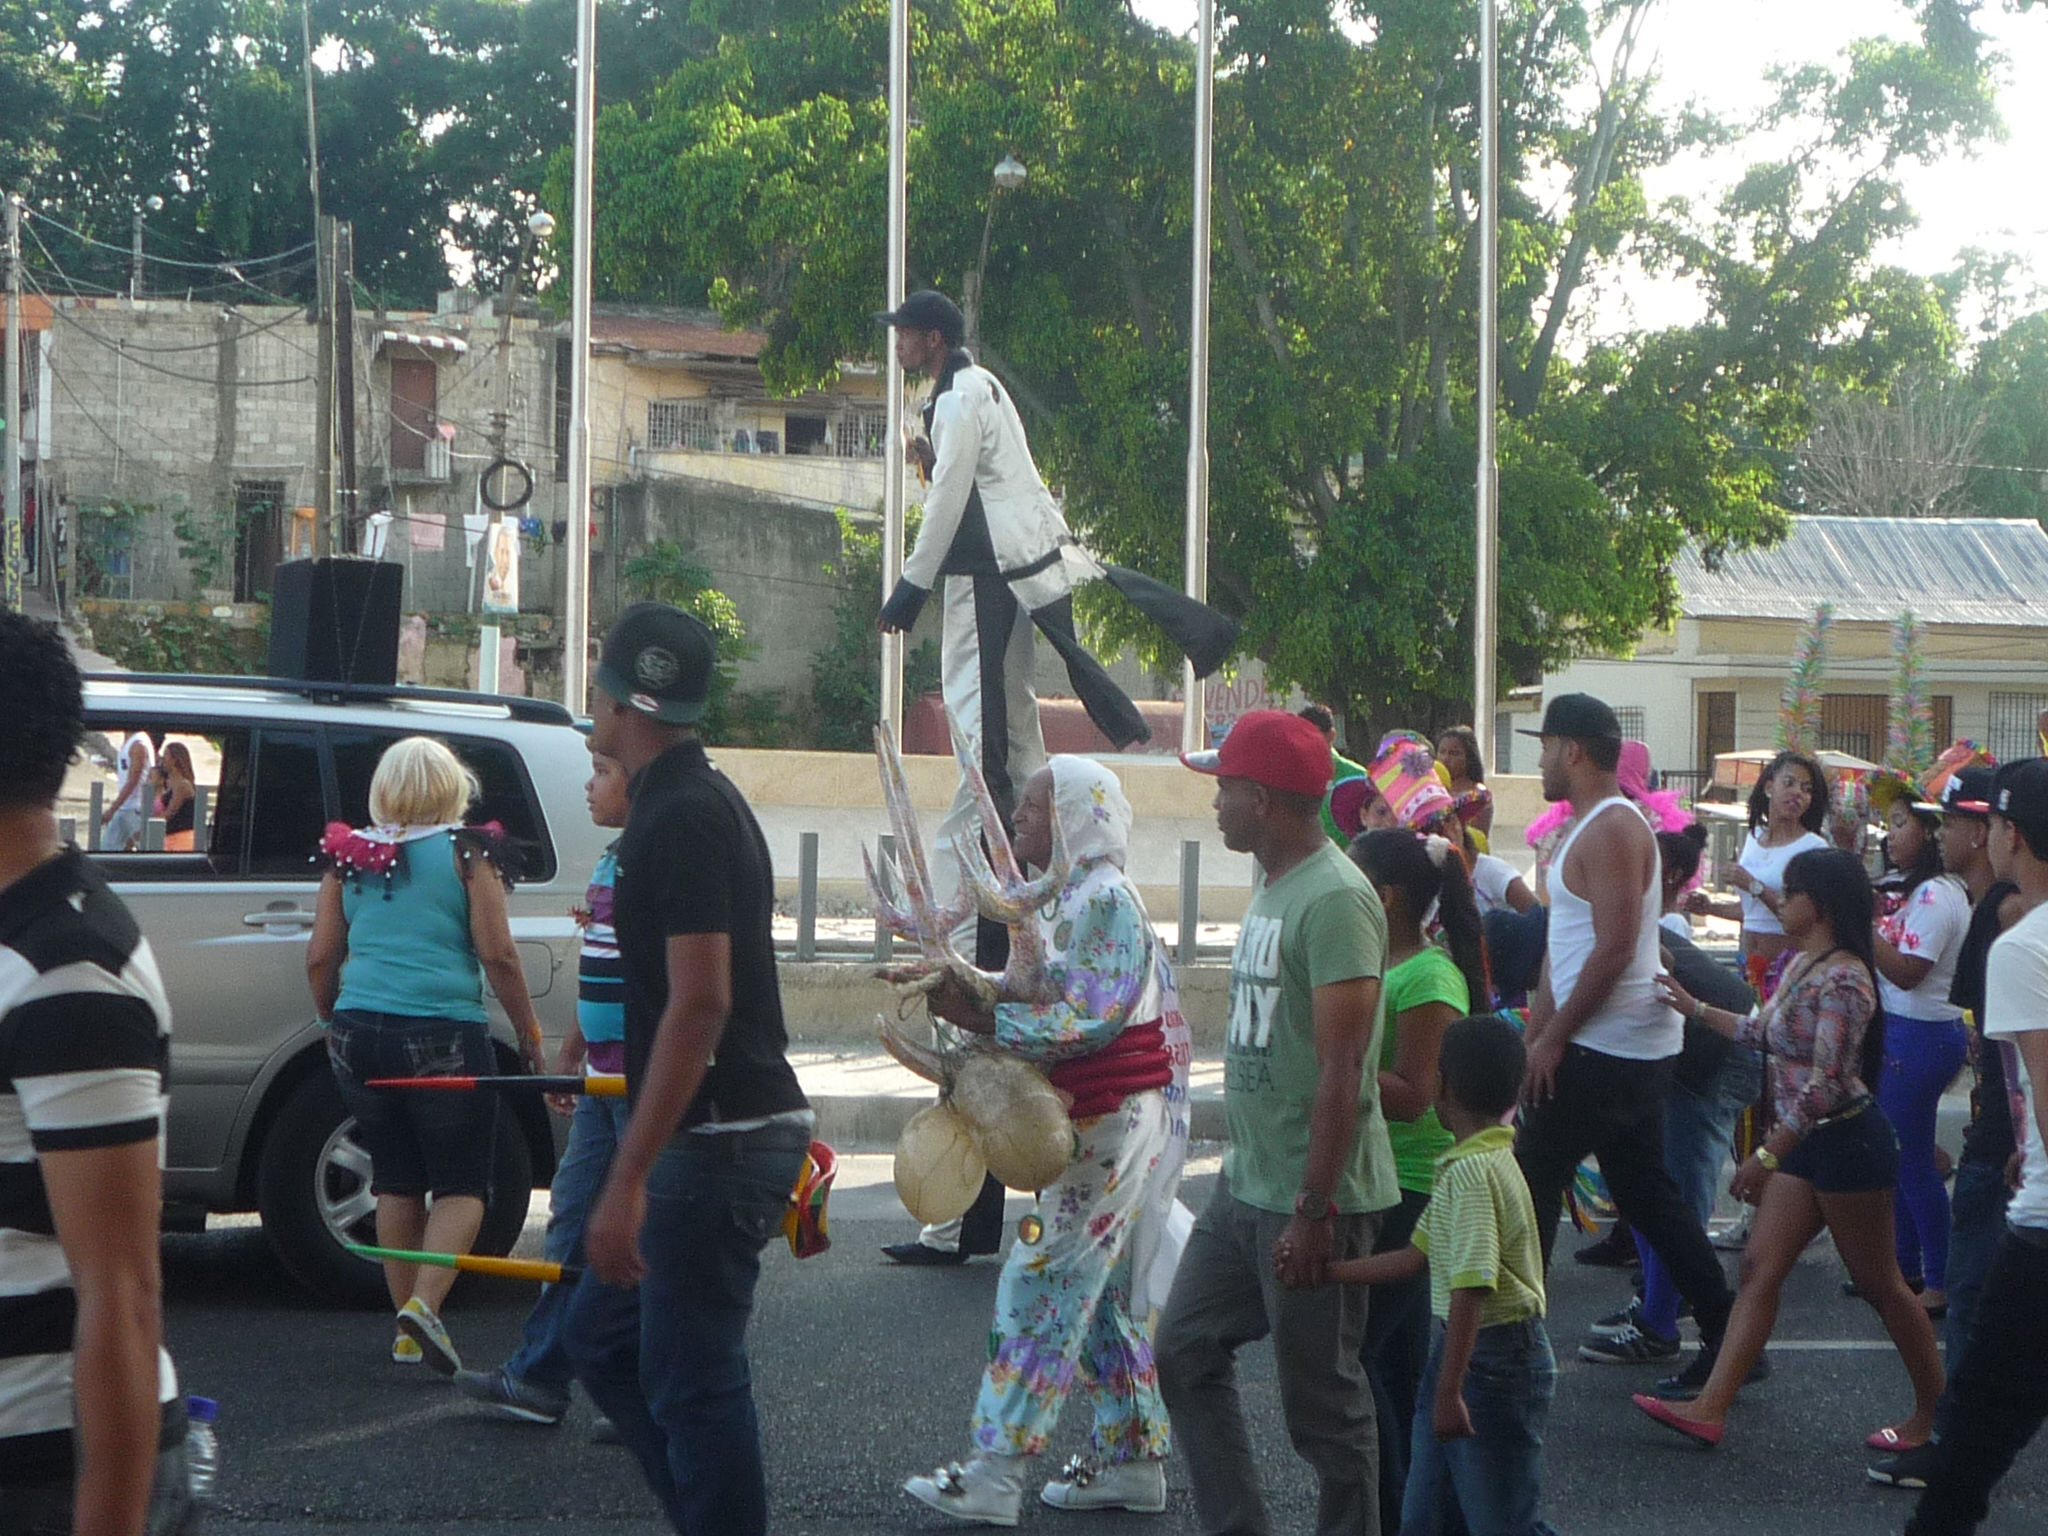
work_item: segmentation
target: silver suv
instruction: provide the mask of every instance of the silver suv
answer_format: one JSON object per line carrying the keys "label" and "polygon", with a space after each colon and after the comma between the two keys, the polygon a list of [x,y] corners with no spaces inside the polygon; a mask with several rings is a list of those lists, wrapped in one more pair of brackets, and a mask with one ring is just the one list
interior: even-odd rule
{"label": "silver suv", "polygon": [[[404,735],[430,734],[444,741],[477,773],[484,795],[472,818],[502,823],[522,866],[509,900],[511,925],[551,1054],[575,1020],[578,932],[571,916],[608,835],[590,824],[582,790],[590,769],[586,742],[566,710],[553,702],[431,690],[254,679],[99,673],[86,679],[87,726],[116,748],[138,731],[187,746],[205,809],[190,831],[167,838],[159,821],[129,850],[96,850],[93,855],[151,940],[174,1011],[166,1181],[166,1227],[193,1229],[211,1212],[260,1212],[267,1240],[290,1274],[331,1300],[382,1300],[379,1268],[347,1253],[341,1241],[374,1242],[369,1160],[334,1086],[304,969],[320,871],[311,858],[326,822],[366,823],[368,787],[381,752]],[[533,1188],[553,1176],[557,1127],[537,1093],[504,1094],[496,1139],[493,1187],[478,1250],[504,1254],[520,1234]],[[504,1070],[520,1071],[510,1026],[492,999],[493,1029]],[[76,835],[88,848],[91,816],[85,812]]]}

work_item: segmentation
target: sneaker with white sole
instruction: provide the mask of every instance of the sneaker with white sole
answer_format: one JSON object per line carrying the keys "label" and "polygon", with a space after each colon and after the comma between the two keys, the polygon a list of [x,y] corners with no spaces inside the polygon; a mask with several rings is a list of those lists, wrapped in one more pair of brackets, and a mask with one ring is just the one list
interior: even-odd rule
{"label": "sneaker with white sole", "polygon": [[1589,1328],[1589,1335],[1600,1337],[1614,1337],[1631,1328],[1640,1328],[1642,1324],[1641,1297],[1636,1297],[1623,1309],[1597,1319]]}
{"label": "sneaker with white sole", "polygon": [[1591,1363],[1636,1365],[1670,1362],[1678,1357],[1681,1347],[1678,1337],[1663,1338],[1631,1323],[1612,1335],[1591,1334],[1578,1350],[1579,1359]]}
{"label": "sneaker with white sole", "polygon": [[394,1339],[391,1351],[391,1357],[394,1362],[407,1365],[417,1365],[423,1363],[424,1355],[419,1344],[406,1334],[399,1332]]}
{"label": "sneaker with white sole", "polygon": [[1059,1480],[1047,1483],[1040,1492],[1041,1501],[1050,1507],[1071,1510],[1116,1509],[1142,1513],[1163,1513],[1166,1507],[1166,1481],[1163,1461],[1150,1459],[1099,1466],[1076,1455],[1065,1464]]}
{"label": "sneaker with white sole", "polygon": [[1022,1501],[1022,1481],[1015,1468],[1018,1458],[994,1458],[977,1454],[964,1463],[954,1462],[927,1475],[910,1477],[902,1487],[907,1494],[950,1518],[965,1523],[1014,1528],[1018,1524]]}
{"label": "sneaker with white sole", "polygon": [[409,1299],[397,1314],[397,1327],[419,1345],[426,1363],[440,1374],[452,1377],[462,1369],[461,1359],[435,1311],[416,1296]]}
{"label": "sneaker with white sole", "polygon": [[569,1409],[569,1394],[564,1391],[553,1391],[513,1378],[503,1366],[489,1371],[458,1370],[454,1375],[454,1385],[463,1396],[525,1422],[549,1426],[558,1425]]}

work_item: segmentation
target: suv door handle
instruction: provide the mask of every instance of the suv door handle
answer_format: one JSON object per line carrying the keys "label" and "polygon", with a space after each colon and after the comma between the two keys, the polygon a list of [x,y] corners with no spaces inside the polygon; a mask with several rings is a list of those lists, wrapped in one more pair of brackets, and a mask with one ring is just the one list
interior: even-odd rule
{"label": "suv door handle", "polygon": [[316,913],[294,906],[285,905],[261,911],[245,914],[242,919],[243,925],[254,928],[285,927],[289,926],[306,927],[312,925],[316,918]]}

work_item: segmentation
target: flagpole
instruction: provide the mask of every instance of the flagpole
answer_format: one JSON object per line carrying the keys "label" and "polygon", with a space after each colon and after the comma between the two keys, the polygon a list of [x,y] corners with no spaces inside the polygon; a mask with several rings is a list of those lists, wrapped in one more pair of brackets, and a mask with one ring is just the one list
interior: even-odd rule
{"label": "flagpole", "polygon": [[[907,256],[907,147],[909,48],[908,0],[891,0],[890,11],[886,309],[893,313],[905,300]],[[895,353],[893,328],[883,332],[887,351],[881,598],[885,603],[901,576],[905,553],[904,373]],[[884,632],[881,638],[881,671],[878,693],[878,718],[900,739],[903,710],[903,661],[906,635]]]}
{"label": "flagpole", "polygon": [[[1208,600],[1208,431],[1211,247],[1211,204],[1215,30],[1215,0],[1199,0],[1200,8],[1193,173],[1189,417],[1184,536],[1184,577],[1186,595],[1199,601]],[[1183,662],[1182,751],[1206,749],[1205,687],[1192,662]]]}
{"label": "flagpole", "polygon": [[1496,766],[1494,748],[1497,678],[1498,581],[1497,339],[1499,210],[1499,119],[1497,10],[1495,0],[1480,0],[1480,285],[1475,532],[1475,592],[1473,632],[1473,727],[1482,762],[1489,770]]}

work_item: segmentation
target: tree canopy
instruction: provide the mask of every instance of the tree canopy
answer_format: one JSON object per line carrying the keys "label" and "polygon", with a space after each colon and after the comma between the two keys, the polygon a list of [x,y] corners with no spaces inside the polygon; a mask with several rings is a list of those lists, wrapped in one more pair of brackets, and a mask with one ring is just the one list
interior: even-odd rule
{"label": "tree canopy", "polygon": [[[2048,468],[2048,330],[2001,257],[1972,252],[1938,280],[1888,265],[1880,252],[1911,220],[1899,176],[1997,132],[1990,56],[1971,0],[1905,0],[1916,32],[1783,73],[1755,121],[1657,106],[1642,40],[1658,0],[1502,0],[1501,670],[1516,683],[1585,651],[1620,649],[1673,611],[1672,559],[1688,539],[1714,554],[1778,537],[1807,492],[1795,470],[1821,404],[1843,396],[1886,400],[1905,378],[1963,392],[1984,414],[1969,504],[2003,516],[2041,513],[2041,475],[1985,465]],[[1211,413],[1212,591],[1275,675],[1346,708],[1358,724],[1442,724],[1468,715],[1477,324],[1477,64],[1467,8],[1416,0],[1223,0],[1217,87]],[[925,0],[913,7],[912,281],[965,293],[989,228],[981,350],[1023,403],[1039,459],[1098,552],[1177,582],[1187,425],[1192,46],[1137,19],[1123,0]],[[886,187],[886,0],[606,1],[601,5],[594,287],[600,298],[699,304],[767,331],[766,377],[789,391],[830,380],[844,359],[877,355]],[[289,250],[310,233],[299,9],[251,0],[0,0],[0,176],[28,188],[33,206],[107,246],[58,245],[70,276],[119,288],[131,209],[156,194],[150,248],[200,264]],[[428,302],[456,252],[494,282],[533,206],[555,211],[560,231],[535,272],[566,261],[573,7],[569,0],[315,0],[312,12],[325,207],[355,223],[358,280],[391,302]],[[1595,299],[1638,269],[1692,288],[1697,318],[1659,330],[1594,324]],[[1645,181],[1696,149],[1737,156],[1766,131],[1772,148],[1711,204],[1653,203]],[[1162,654],[1129,611],[1105,602],[1084,610],[1102,639]],[[995,194],[989,169],[1007,153],[1029,168],[1023,187]],[[303,290],[304,264],[274,268],[272,287]]]}

